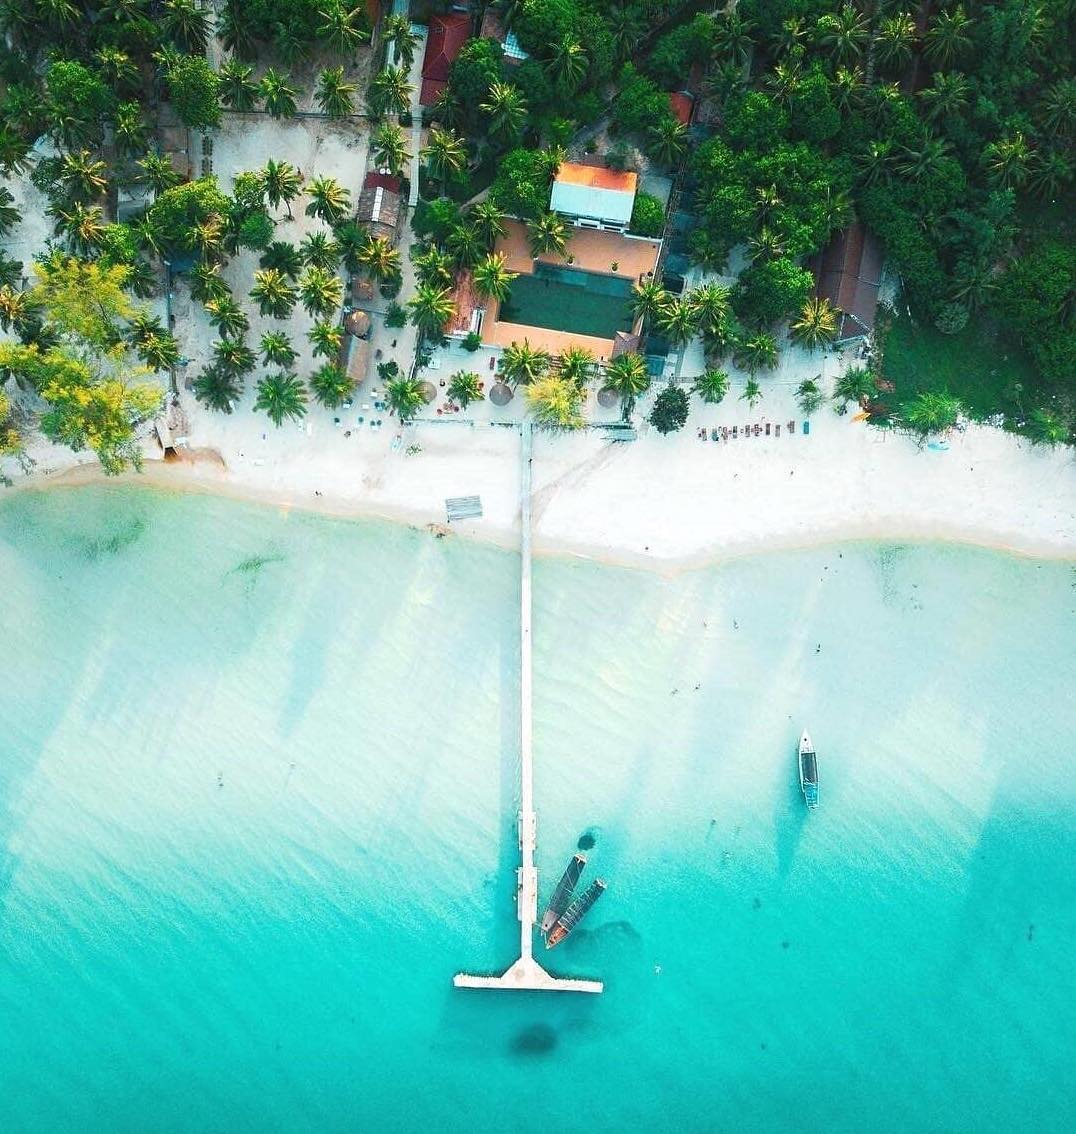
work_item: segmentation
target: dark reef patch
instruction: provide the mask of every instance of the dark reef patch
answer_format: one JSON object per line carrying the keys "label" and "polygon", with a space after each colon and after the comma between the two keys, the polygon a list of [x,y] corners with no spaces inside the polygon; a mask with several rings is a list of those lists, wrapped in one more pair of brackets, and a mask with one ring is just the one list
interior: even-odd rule
{"label": "dark reef patch", "polygon": [[547,1024],[539,1023],[527,1027],[518,1032],[513,1038],[510,1045],[510,1049],[513,1053],[521,1055],[539,1055],[549,1053],[556,1048],[558,1041],[556,1030]]}

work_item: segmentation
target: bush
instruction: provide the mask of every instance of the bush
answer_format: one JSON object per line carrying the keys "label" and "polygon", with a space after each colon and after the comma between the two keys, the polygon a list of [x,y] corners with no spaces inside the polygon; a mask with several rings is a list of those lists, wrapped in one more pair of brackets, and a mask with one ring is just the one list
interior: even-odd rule
{"label": "bush", "polygon": [[631,63],[624,65],[620,78],[620,90],[614,102],[613,125],[620,132],[631,134],[645,134],[650,128],[659,126],[662,120],[673,118],[667,95],[650,80],[636,71]]}
{"label": "bush", "polygon": [[265,212],[257,212],[246,218],[242,223],[239,230],[238,238],[241,245],[252,250],[264,250],[271,241],[274,230],[274,223]]}
{"label": "bush", "polygon": [[480,348],[482,343],[481,336],[477,331],[472,331],[466,335],[461,344],[466,351],[475,352]]}
{"label": "bush", "polygon": [[687,392],[679,386],[668,386],[658,396],[648,420],[663,435],[681,429],[686,422],[689,410],[689,400]]}
{"label": "bush", "polygon": [[633,233],[644,236],[655,237],[660,236],[664,228],[664,208],[661,201],[652,195],[644,192],[638,192],[635,199],[630,225],[630,229]]}
{"label": "bush", "polygon": [[407,312],[405,308],[397,302],[393,301],[387,310],[384,319],[385,326],[391,328],[401,328],[407,325]]}
{"label": "bush", "polygon": [[771,326],[786,317],[801,310],[814,286],[813,276],[807,269],[800,267],[788,258],[781,258],[752,267],[742,274],[734,298],[734,307],[739,316],[760,326]]}
{"label": "bush", "polygon": [[217,127],[221,121],[220,92],[220,80],[204,57],[180,56],[168,70],[166,76],[171,100],[181,121],[189,128]]}

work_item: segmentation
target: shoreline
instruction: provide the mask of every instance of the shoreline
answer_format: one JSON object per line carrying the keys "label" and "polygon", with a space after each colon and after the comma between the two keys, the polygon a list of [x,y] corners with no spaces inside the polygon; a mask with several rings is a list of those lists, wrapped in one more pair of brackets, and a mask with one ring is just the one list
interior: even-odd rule
{"label": "shoreline", "polygon": [[[843,516],[812,524],[810,531],[775,531],[766,535],[734,533],[681,554],[666,555],[615,544],[543,534],[539,517],[534,535],[534,553],[541,558],[573,559],[670,576],[734,560],[774,552],[788,552],[856,542],[938,543],[977,548],[1024,558],[1054,561],[1076,561],[1076,543],[1062,536],[1052,540],[986,523],[959,523],[949,519],[904,516],[895,512],[885,517]],[[97,463],[82,461],[64,469],[31,475],[11,486],[12,493],[41,492],[88,487],[141,487],[152,491],[212,496],[261,507],[292,510],[335,519],[394,523],[425,530],[439,538],[455,537],[512,551],[518,550],[518,512],[510,519],[466,521],[450,527],[435,509],[326,492],[316,495],[305,490],[258,485],[234,474],[215,450],[199,450],[186,460],[147,459],[141,472],[129,472],[117,478],[106,475]]]}

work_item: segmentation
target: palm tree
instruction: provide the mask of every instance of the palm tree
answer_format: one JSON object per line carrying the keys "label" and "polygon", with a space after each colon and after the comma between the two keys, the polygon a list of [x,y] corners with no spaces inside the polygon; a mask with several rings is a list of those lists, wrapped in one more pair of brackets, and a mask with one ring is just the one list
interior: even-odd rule
{"label": "palm tree", "polygon": [[563,255],[567,244],[568,234],[565,222],[557,213],[547,212],[542,214],[528,225],[528,241],[531,253],[535,259],[544,254]]}
{"label": "palm tree", "polygon": [[323,21],[317,30],[317,37],[341,58],[346,58],[354,54],[360,44],[368,38],[369,34],[366,25],[366,17],[361,7],[349,9],[342,3],[327,4],[319,13]]}
{"label": "palm tree", "polygon": [[383,39],[386,44],[391,44],[395,51],[396,59],[400,61],[405,69],[410,69],[414,59],[415,50],[421,38],[411,30],[411,22],[407,16],[400,14],[392,14],[386,18],[383,27]]}
{"label": "palm tree", "polygon": [[602,387],[618,394],[623,404],[635,399],[648,389],[651,381],[645,360],[638,352],[627,352],[617,356],[606,366]]}
{"label": "palm tree", "polygon": [[255,351],[241,338],[225,337],[217,340],[213,348],[214,361],[213,366],[225,374],[239,378],[253,370],[256,363]]}
{"label": "palm tree", "polygon": [[594,371],[595,361],[594,355],[586,348],[575,346],[569,346],[559,357],[559,372],[562,377],[572,381],[581,388],[585,386]]}
{"label": "palm tree", "polygon": [[312,345],[312,352],[315,357],[321,356],[331,359],[337,356],[342,342],[342,331],[339,325],[326,321],[317,321],[307,334],[308,338]]}
{"label": "palm tree", "polygon": [[373,278],[380,280],[398,278],[401,273],[401,257],[399,251],[393,247],[388,239],[383,237],[369,238],[359,255],[360,263]]}
{"label": "palm tree", "polygon": [[510,142],[519,136],[526,118],[527,109],[525,100],[516,86],[497,81],[491,84],[485,101],[480,104],[480,108],[489,118],[489,134],[506,142]]}
{"label": "palm tree", "polygon": [[689,341],[698,331],[699,319],[697,311],[687,299],[673,299],[659,312],[657,320],[659,328],[674,345],[682,345]]}
{"label": "palm tree", "polygon": [[276,70],[270,67],[266,71],[259,84],[259,92],[264,102],[265,110],[273,117],[279,119],[293,117],[297,108],[297,90],[289,85],[288,76],[279,74]]}
{"label": "palm tree", "polygon": [[398,67],[385,67],[371,82],[369,99],[371,111],[377,116],[386,113],[402,114],[409,108],[413,91],[408,79],[408,71]]}
{"label": "palm tree", "polygon": [[371,136],[370,145],[371,153],[379,169],[386,169],[395,176],[400,174],[409,156],[409,148],[402,129],[395,124],[383,123],[376,128]]}
{"label": "palm tree", "polygon": [[553,430],[579,429],[584,423],[579,409],[583,398],[583,392],[574,384],[562,378],[559,374],[546,373],[527,386],[525,397],[526,403],[532,411],[539,426]]}
{"label": "palm tree", "polygon": [[806,379],[799,384],[796,392],[798,404],[802,412],[808,416],[814,413],[821,406],[823,399],[823,394],[817,382],[811,379]]}
{"label": "palm tree", "polygon": [[179,361],[179,352],[177,343],[174,336],[169,332],[147,335],[136,347],[136,352],[138,356],[147,366],[156,371],[167,369],[177,366]]}
{"label": "palm tree", "polygon": [[52,207],[47,211],[56,218],[55,230],[56,234],[66,234],[68,242],[72,250],[81,255],[87,255],[99,246],[104,236],[103,211],[99,206],[87,207],[79,203],[74,203],[68,210]]}
{"label": "palm tree", "polygon": [[340,366],[333,362],[326,362],[310,375],[309,383],[316,399],[327,408],[338,408],[350,397],[355,385],[354,381]]}
{"label": "palm tree", "polygon": [[958,72],[947,73],[937,72],[932,76],[932,86],[919,90],[918,95],[924,105],[924,116],[930,123],[940,118],[943,122],[948,118],[962,112],[968,104],[970,86],[964,75]]}
{"label": "palm tree", "polygon": [[148,136],[146,124],[143,119],[140,105],[136,102],[123,102],[116,107],[113,125],[114,140],[119,150],[126,155],[141,153],[146,149]]}
{"label": "palm tree", "polygon": [[852,366],[846,370],[837,378],[833,398],[845,404],[850,401],[860,403],[876,395],[878,387],[876,377],[871,370],[862,366]]}
{"label": "palm tree", "polygon": [[455,306],[450,289],[421,284],[407,304],[413,324],[424,334],[439,336],[444,326],[455,314]]}
{"label": "palm tree", "polygon": [[197,400],[208,408],[218,412],[231,413],[234,405],[242,395],[242,384],[234,375],[226,373],[217,367],[209,366],[193,382],[193,391]]}
{"label": "palm tree", "polygon": [[204,305],[211,323],[217,330],[219,334],[237,337],[246,333],[249,328],[249,319],[230,295],[230,296],[217,298],[206,301]]}
{"label": "palm tree", "polygon": [[473,272],[474,285],[480,295],[492,298],[503,304],[510,291],[511,281],[516,278],[517,273],[511,272],[507,267],[507,256],[503,253],[490,253],[477,263]]}
{"label": "palm tree", "polygon": [[939,12],[925,36],[924,54],[932,64],[942,69],[947,68],[970,47],[971,41],[968,32],[971,22],[960,3],[952,10]]}
{"label": "palm tree", "polygon": [[402,376],[389,380],[386,384],[386,396],[391,411],[397,415],[402,423],[410,421],[424,402],[422,383],[416,378]]}
{"label": "palm tree", "polygon": [[896,153],[895,144],[890,138],[877,141],[870,141],[864,153],[857,155],[855,159],[861,182],[867,186],[889,181],[896,164]]}
{"label": "palm tree", "polygon": [[256,57],[258,45],[258,28],[245,6],[229,2],[222,10],[218,10],[216,22],[216,34],[223,47],[237,57],[250,60]]}
{"label": "palm tree", "polygon": [[342,221],[350,208],[351,203],[349,191],[333,178],[325,176],[312,178],[307,187],[307,192],[310,198],[305,210],[306,215],[322,219],[331,226]]}
{"label": "palm tree", "polygon": [[752,376],[745,384],[744,392],[740,395],[740,400],[745,400],[752,410],[762,398],[762,391],[760,386],[756,379]]}
{"label": "palm tree", "polygon": [[798,319],[791,324],[790,329],[791,337],[810,351],[833,342],[836,337],[838,326],[838,313],[833,307],[829,299],[824,298],[809,298],[805,303]]}
{"label": "palm tree", "polygon": [[285,331],[265,332],[261,337],[259,346],[262,360],[265,365],[275,365],[287,371],[291,368],[298,356],[298,351],[294,348],[291,338]]}
{"label": "palm tree", "polygon": [[31,322],[36,312],[36,305],[30,292],[18,291],[10,284],[4,284],[0,289],[0,328],[6,332],[13,330],[18,333]]}
{"label": "palm tree", "polygon": [[862,54],[869,37],[869,26],[867,20],[848,2],[835,14],[827,14],[820,17],[816,25],[816,37],[819,44],[828,50],[838,65],[854,64]]}
{"label": "palm tree", "polygon": [[163,321],[160,316],[151,313],[145,309],[136,309],[129,319],[127,329],[127,339],[131,344],[136,346],[153,336],[159,336],[166,333]]}
{"label": "palm tree", "polygon": [[588,64],[587,56],[582,46],[570,33],[566,33],[554,47],[551,59],[547,67],[550,76],[555,84],[566,94],[575,91],[585,76]]}
{"label": "palm tree", "polygon": [[300,245],[300,253],[302,260],[305,265],[319,268],[335,272],[339,266],[340,260],[340,253],[337,244],[326,232],[314,232],[306,235]]}
{"label": "palm tree", "polygon": [[483,256],[484,246],[475,226],[465,222],[456,225],[449,233],[445,241],[445,248],[458,268],[465,269],[472,267]]}
{"label": "palm tree", "polygon": [[1034,194],[1044,200],[1054,200],[1063,187],[1072,181],[1074,172],[1073,163],[1060,150],[1052,150],[1044,154],[1040,154],[1033,164],[1029,178],[1029,186]]}
{"label": "palm tree", "polygon": [[1044,408],[1040,407],[1030,411],[1028,425],[1028,431],[1033,442],[1054,445],[1064,444],[1068,441],[1071,431],[1060,416]]}
{"label": "palm tree", "polygon": [[483,400],[482,383],[477,373],[460,370],[453,374],[448,382],[447,393],[449,398],[464,409],[473,401]]}
{"label": "palm tree", "polygon": [[195,248],[206,262],[219,262],[223,259],[224,247],[224,233],[225,223],[223,218],[217,214],[210,214],[194,226],[192,232],[192,240]]}
{"label": "palm tree", "polygon": [[794,59],[790,62],[782,62],[775,65],[772,71],[765,81],[766,86],[772,93],[776,101],[788,108],[801,87],[803,78],[801,65],[798,59]]}
{"label": "palm tree", "polygon": [[774,369],[778,361],[778,350],[775,338],[770,333],[760,332],[741,342],[736,347],[735,360],[738,366],[749,371],[753,378],[759,369]]}
{"label": "palm tree", "polygon": [[139,70],[127,52],[116,46],[105,44],[93,53],[96,68],[106,80],[110,87],[118,91],[133,91],[137,86],[139,78]]}
{"label": "palm tree", "polygon": [[696,379],[693,388],[707,404],[719,404],[727,394],[729,386],[729,377],[727,373],[718,369],[709,369]]}
{"label": "palm tree", "polygon": [[917,180],[926,178],[937,172],[940,164],[948,155],[951,148],[946,140],[934,137],[927,136],[917,150],[903,148],[903,156],[898,165],[898,171],[910,178]]}
{"label": "palm tree", "polygon": [[170,160],[160,155],[151,153],[144,156],[137,164],[142,171],[139,179],[149,185],[155,195],[159,195],[166,190],[179,184],[180,178]]}
{"label": "palm tree", "polygon": [[901,69],[911,61],[916,37],[915,22],[907,12],[900,12],[895,15],[881,19],[874,41],[874,49],[875,57],[880,64],[895,71]]}
{"label": "palm tree", "polygon": [[453,259],[435,245],[430,245],[425,251],[411,255],[418,280],[423,284],[439,287],[451,287],[455,277]]}
{"label": "palm tree", "polygon": [[285,418],[299,420],[307,413],[307,394],[302,382],[293,374],[284,372],[264,376],[257,384],[257,397],[254,404],[254,409],[264,411],[270,419],[279,429]]}
{"label": "palm tree", "polygon": [[750,20],[745,20],[734,10],[715,22],[714,45],[720,55],[735,56],[741,61],[745,60],[753,45],[752,34],[754,27]]}
{"label": "palm tree", "polygon": [[1040,105],[1043,124],[1047,131],[1054,135],[1069,136],[1076,130],[1076,78],[1062,78],[1051,85],[1044,94]]}
{"label": "palm tree", "polygon": [[988,257],[981,255],[975,258],[962,260],[957,264],[953,278],[952,299],[964,305],[970,312],[975,312],[985,304],[997,287],[997,281]]}
{"label": "palm tree", "polygon": [[204,54],[209,30],[209,19],[207,11],[197,6],[195,0],[164,0],[164,16],[162,20],[162,26],[165,33],[178,43],[182,50],[188,54]]}
{"label": "palm tree", "polygon": [[671,297],[658,280],[649,276],[633,286],[632,295],[632,310],[635,318],[652,319],[669,304]]}
{"label": "palm tree", "polygon": [[1018,131],[1012,135],[991,143],[984,148],[982,157],[991,180],[1005,188],[1018,188],[1027,180],[1031,155],[1031,151],[1023,134]]}
{"label": "palm tree", "polygon": [[249,292],[249,297],[257,303],[261,315],[281,319],[289,317],[296,301],[296,290],[291,284],[285,274],[275,269],[264,269],[254,271],[254,283]]}
{"label": "palm tree", "polygon": [[219,265],[200,263],[192,268],[190,274],[190,289],[192,298],[204,304],[209,301],[230,298],[231,292],[227,284],[220,275],[220,269]]}
{"label": "palm tree", "polygon": [[293,244],[283,241],[273,241],[264,250],[259,260],[259,266],[264,269],[274,269],[294,279],[298,277],[304,263],[303,256]]}
{"label": "palm tree", "polygon": [[487,247],[492,247],[498,238],[503,237],[506,231],[503,222],[505,214],[495,203],[487,199],[474,206],[469,213],[469,219],[474,223]]}
{"label": "palm tree", "polygon": [[320,73],[317,84],[315,98],[322,111],[330,117],[337,118],[351,114],[354,110],[354,97],[357,92],[357,85],[345,81],[343,66],[328,68]]}
{"label": "palm tree", "polygon": [[107,189],[107,181],[105,175],[107,168],[105,162],[95,159],[87,149],[71,153],[61,155],[58,180],[70,202],[88,203],[101,197]]}
{"label": "palm tree", "polygon": [[446,193],[449,179],[459,173],[466,166],[467,156],[466,145],[460,136],[450,129],[442,129],[435,126],[430,129],[426,146],[420,151],[420,155],[428,164],[432,174],[441,178],[442,196]]}
{"label": "palm tree", "polygon": [[612,40],[618,62],[624,62],[630,55],[643,34],[638,15],[629,7],[614,7],[604,16]]}
{"label": "palm tree", "polygon": [[254,67],[231,57],[223,63],[218,73],[221,83],[221,98],[224,105],[236,111],[245,112],[253,110],[259,93],[258,85],[252,79]]}
{"label": "palm tree", "polygon": [[274,208],[285,202],[289,219],[292,219],[291,202],[300,194],[303,182],[301,174],[287,161],[280,161],[270,158],[260,175],[263,193],[269,205]]}
{"label": "palm tree", "polygon": [[314,317],[324,318],[333,313],[342,304],[344,288],[343,282],[338,275],[322,268],[311,266],[304,271],[298,282],[300,296],[304,309]]}
{"label": "palm tree", "polygon": [[835,103],[843,114],[848,115],[859,106],[865,85],[862,69],[857,66],[850,68],[838,68],[833,81],[831,92]]}
{"label": "palm tree", "polygon": [[954,426],[963,412],[962,403],[956,398],[944,391],[922,391],[912,401],[901,406],[901,418],[906,425],[915,431],[923,434],[943,431]]}
{"label": "palm tree", "polygon": [[752,263],[769,261],[781,257],[784,253],[784,245],[782,236],[764,224],[756,235],[748,241],[749,258]]}
{"label": "palm tree", "polygon": [[513,385],[528,384],[543,375],[549,368],[551,361],[549,354],[540,348],[532,348],[526,338],[523,343],[513,342],[503,350],[500,371],[502,378]]}
{"label": "palm tree", "polygon": [[687,142],[687,126],[670,116],[662,119],[656,124],[651,126],[648,132],[650,141],[648,151],[655,160],[668,167],[675,165],[685,154]]}
{"label": "palm tree", "polygon": [[360,265],[360,253],[369,240],[369,234],[363,226],[354,221],[348,221],[334,226],[335,237],[346,270],[350,273],[358,272]]}

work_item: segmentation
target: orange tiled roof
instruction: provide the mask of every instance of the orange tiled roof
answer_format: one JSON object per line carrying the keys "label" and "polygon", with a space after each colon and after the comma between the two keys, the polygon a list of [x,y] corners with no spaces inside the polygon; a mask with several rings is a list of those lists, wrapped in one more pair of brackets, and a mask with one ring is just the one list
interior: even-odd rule
{"label": "orange tiled roof", "polygon": [[560,164],[555,180],[559,182],[609,190],[634,193],[637,186],[637,173],[629,171],[623,172],[601,167],[568,162]]}

